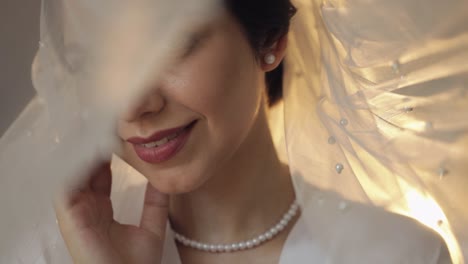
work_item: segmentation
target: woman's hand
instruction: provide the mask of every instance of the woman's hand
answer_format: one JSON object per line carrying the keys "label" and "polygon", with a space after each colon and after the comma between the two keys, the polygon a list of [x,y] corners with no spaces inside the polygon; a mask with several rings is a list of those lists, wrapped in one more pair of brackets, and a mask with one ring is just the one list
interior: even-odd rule
{"label": "woman's hand", "polygon": [[168,214],[168,197],[155,189],[148,183],[140,226],[121,225],[114,220],[112,206],[110,198],[111,186],[111,173],[109,164],[104,164],[92,172],[88,181],[82,189],[67,193],[55,202],[55,208],[60,229],[74,263],[83,264],[125,264],[136,263],[141,264],[161,262],[163,244]]}

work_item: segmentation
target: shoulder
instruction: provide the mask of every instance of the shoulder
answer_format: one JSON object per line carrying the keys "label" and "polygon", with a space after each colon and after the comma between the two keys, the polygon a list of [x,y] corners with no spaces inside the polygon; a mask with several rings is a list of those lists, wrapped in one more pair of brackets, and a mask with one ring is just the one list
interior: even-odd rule
{"label": "shoulder", "polygon": [[331,193],[320,192],[320,194],[307,202],[303,209],[303,220],[309,234],[315,246],[320,246],[323,252],[328,252],[327,259],[333,259],[332,263],[384,263],[392,264],[396,263],[427,264],[442,264],[450,263],[445,244],[438,234],[415,220],[404,216],[391,213],[379,208],[344,200],[338,195]]}

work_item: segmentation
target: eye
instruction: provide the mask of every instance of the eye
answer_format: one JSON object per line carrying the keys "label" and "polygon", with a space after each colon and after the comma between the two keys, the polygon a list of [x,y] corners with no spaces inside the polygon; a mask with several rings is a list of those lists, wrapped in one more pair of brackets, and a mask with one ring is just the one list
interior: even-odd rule
{"label": "eye", "polygon": [[194,37],[193,37],[189,40],[187,45],[185,49],[182,57],[184,58],[189,56],[197,49],[200,44],[201,40],[201,38],[200,36],[196,36]]}
{"label": "eye", "polygon": [[182,54],[182,58],[184,58],[188,57],[193,54],[210,35],[211,31],[207,28],[192,35],[188,38],[186,42],[185,47]]}

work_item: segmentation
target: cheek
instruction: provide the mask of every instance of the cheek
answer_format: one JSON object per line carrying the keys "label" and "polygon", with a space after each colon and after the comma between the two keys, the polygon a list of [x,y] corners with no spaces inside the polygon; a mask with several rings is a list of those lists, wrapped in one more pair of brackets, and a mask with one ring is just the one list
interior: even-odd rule
{"label": "cheek", "polygon": [[174,163],[170,163],[160,167],[144,164],[136,158],[132,150],[128,150],[131,154],[131,164],[138,164],[137,168],[153,182],[161,190],[171,193],[187,192],[196,188],[205,182],[219,166],[232,156],[246,137],[256,118],[260,106],[263,93],[261,82],[263,75],[253,58],[248,43],[241,37],[241,33],[228,31],[223,34],[219,33],[208,44],[167,74],[159,87],[159,91],[166,101],[166,106],[160,116],[166,116],[168,120],[172,118],[186,119],[197,118],[199,121],[186,148],[186,152]]}
{"label": "cheek", "polygon": [[244,131],[248,131],[259,109],[262,94],[259,80],[260,72],[250,53],[248,44],[240,48],[226,42],[220,41],[216,46],[221,48],[209,48],[199,56],[199,60],[195,59],[186,65],[178,79],[179,84],[184,84],[172,90],[173,96],[179,98],[179,102],[202,117],[207,122],[207,127],[213,139],[226,140],[234,134],[239,135]]}

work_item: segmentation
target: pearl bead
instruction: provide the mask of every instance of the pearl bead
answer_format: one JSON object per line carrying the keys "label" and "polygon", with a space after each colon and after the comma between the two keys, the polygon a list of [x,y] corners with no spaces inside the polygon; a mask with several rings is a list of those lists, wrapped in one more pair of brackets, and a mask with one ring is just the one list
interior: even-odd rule
{"label": "pearl bead", "polygon": [[398,60],[394,60],[396,61],[393,61],[391,66],[395,74],[399,74],[400,72],[400,62]]}
{"label": "pearl bead", "polygon": [[267,240],[266,236],[264,235],[260,235],[258,238],[260,242],[263,242]]}
{"label": "pearl bead", "polygon": [[254,246],[252,242],[251,241],[247,241],[245,244],[247,248],[252,248]]}
{"label": "pearl bead", "polygon": [[431,122],[427,122],[426,121],[425,126],[426,131],[430,131],[433,130],[433,123]]}
{"label": "pearl bead", "polygon": [[268,53],[265,57],[265,63],[270,65],[275,63],[276,59],[276,56],[274,54],[270,53],[269,55]]}
{"label": "pearl bead", "polygon": [[404,107],[404,112],[409,113],[407,112],[411,112],[415,109],[412,107]]}
{"label": "pearl bead", "polygon": [[227,252],[231,252],[232,250],[232,246],[230,245],[225,245],[224,247],[224,251]]}
{"label": "pearl bead", "polygon": [[443,167],[441,167],[438,169],[438,173],[440,178],[444,178],[449,172],[448,170]]}
{"label": "pearl bead", "polygon": [[270,231],[268,231],[265,235],[266,239],[268,240],[272,238],[273,236],[272,232]]}
{"label": "pearl bead", "polygon": [[201,243],[196,243],[196,247],[194,247],[200,250],[203,250],[203,244]]}
{"label": "pearl bead", "polygon": [[210,249],[209,245],[205,244],[202,244],[202,249],[205,251],[209,251]]}
{"label": "pearl bead", "polygon": [[278,232],[279,234],[279,231],[277,227],[276,226],[272,228],[271,231],[271,232],[273,236],[277,234]]}
{"label": "pearl bead", "polygon": [[348,206],[349,205],[345,202],[341,202],[339,205],[339,209],[341,210],[345,210]]}
{"label": "pearl bead", "polygon": [[255,237],[252,241],[252,242],[254,246],[258,246],[260,243],[260,241],[256,238]]}
{"label": "pearl bead", "polygon": [[212,252],[216,252],[218,248],[218,246],[216,245],[211,245],[210,247],[209,245],[209,250]]}
{"label": "pearl bead", "polygon": [[347,126],[349,123],[347,119],[343,118],[340,120],[340,125],[345,126]]}
{"label": "pearl bead", "polygon": [[240,250],[242,250],[246,248],[246,244],[247,243],[242,242],[238,243],[238,246]]}
{"label": "pearl bead", "polygon": [[344,165],[340,163],[338,164],[337,164],[335,168],[338,173],[341,174],[344,169]]}
{"label": "pearl bead", "polygon": [[280,224],[278,224],[277,227],[278,231],[280,232],[284,230],[285,228],[285,226]]}
{"label": "pearl bead", "polygon": [[299,205],[295,203],[291,206],[291,209],[295,212],[299,209]]}
{"label": "pearl bead", "polygon": [[239,245],[237,244],[232,244],[232,250],[235,251],[239,250]]}

